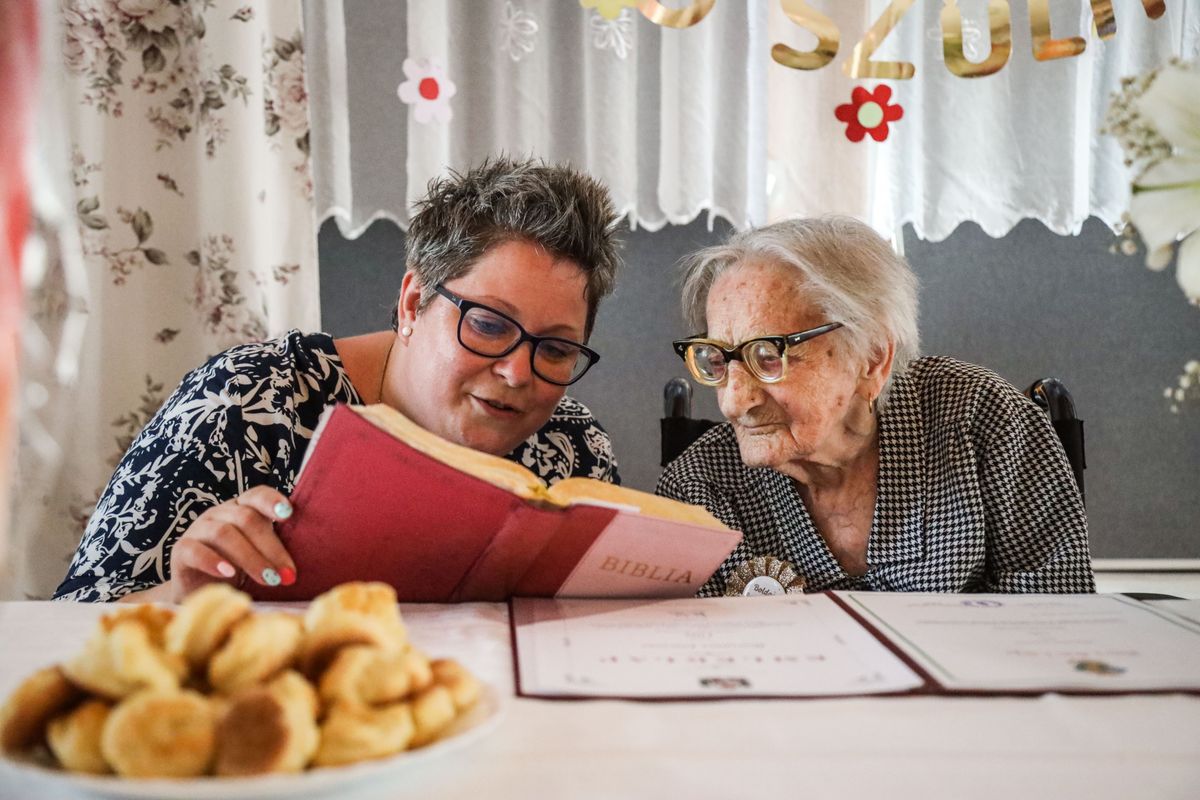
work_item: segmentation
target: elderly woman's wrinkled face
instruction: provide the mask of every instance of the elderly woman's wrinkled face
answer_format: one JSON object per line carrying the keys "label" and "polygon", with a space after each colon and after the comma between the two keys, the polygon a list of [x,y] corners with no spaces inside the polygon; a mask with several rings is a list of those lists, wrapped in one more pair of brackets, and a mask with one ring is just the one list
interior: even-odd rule
{"label": "elderly woman's wrinkled face", "polygon": [[[721,412],[734,426],[742,459],[748,466],[781,468],[790,462],[836,465],[854,449],[854,432],[860,428],[866,399],[878,393],[875,382],[865,375],[865,366],[843,358],[834,338],[845,334],[836,330],[789,349],[787,371],[782,381],[765,385],[754,378],[740,361],[731,362],[726,383],[717,390]],[[733,346],[759,336],[789,334],[839,320],[829,320],[808,300],[794,268],[766,260],[740,263],[717,278],[709,292],[706,309],[708,324],[707,337]]]}
{"label": "elderly woman's wrinkled face", "polygon": [[[529,341],[502,358],[487,358],[468,351],[458,342],[459,309],[449,300],[437,295],[412,324],[412,333],[405,343],[412,355],[408,359],[411,390],[405,393],[404,410],[422,426],[454,442],[497,455],[507,454],[546,423],[566,390],[532,374]],[[583,343],[588,308],[585,296],[587,275],[575,262],[557,259],[541,248],[524,241],[512,241],[491,247],[467,274],[446,282],[446,289],[467,300],[482,303],[514,319],[531,334],[560,337]]]}

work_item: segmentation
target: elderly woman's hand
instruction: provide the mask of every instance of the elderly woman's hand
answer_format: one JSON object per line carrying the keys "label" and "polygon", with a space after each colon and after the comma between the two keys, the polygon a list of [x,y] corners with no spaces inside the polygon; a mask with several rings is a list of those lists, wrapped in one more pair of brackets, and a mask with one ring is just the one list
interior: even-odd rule
{"label": "elderly woman's hand", "polygon": [[263,585],[289,585],[295,581],[295,564],[274,531],[273,522],[291,517],[292,509],[286,496],[266,485],[250,489],[233,499],[210,508],[200,515],[175,543],[170,556],[171,579],[160,587],[130,595],[128,599],[178,602],[200,586],[216,581],[225,581],[239,587],[248,579]]}

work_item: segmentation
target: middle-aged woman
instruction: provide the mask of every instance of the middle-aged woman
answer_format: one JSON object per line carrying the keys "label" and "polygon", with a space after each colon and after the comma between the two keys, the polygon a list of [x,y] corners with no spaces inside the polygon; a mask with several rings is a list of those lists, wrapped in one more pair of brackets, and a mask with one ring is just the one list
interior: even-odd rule
{"label": "middle-aged woman", "polygon": [[407,236],[406,268],[390,330],[342,339],[294,331],[276,340],[234,347],[189,374],[131,445],[103,493],[56,597],[83,600],[177,600],[198,586],[215,581],[292,584],[296,567],[274,532],[273,523],[292,514],[287,500],[319,416],[334,403],[386,403],[444,439],[521,462],[549,483],[574,475],[618,482],[610,440],[586,408],[563,394],[600,357],[586,346],[600,300],[611,292],[619,262],[615,237],[617,217],[606,189],[594,179],[566,167],[501,158],[433,183],[425,199],[419,203]]}
{"label": "middle-aged woman", "polygon": [[684,314],[702,335],[674,343],[698,382],[715,387],[726,423],[709,431],[667,467],[658,484],[659,494],[706,507],[725,524],[744,532],[743,541],[700,594],[734,593],[763,570],[779,573],[781,559],[795,568],[780,574],[795,588],[904,591],[1077,593],[1094,591],[1084,507],[1063,451],[1044,413],[992,371],[944,357],[918,358],[916,279],[907,264],[869,227],[848,217],[785,221],[735,235],[725,244],[698,252],[684,263]]}

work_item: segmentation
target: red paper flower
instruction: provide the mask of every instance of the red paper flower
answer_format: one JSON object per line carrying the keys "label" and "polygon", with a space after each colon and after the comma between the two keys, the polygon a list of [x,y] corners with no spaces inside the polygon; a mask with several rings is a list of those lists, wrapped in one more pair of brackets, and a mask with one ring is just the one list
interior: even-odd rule
{"label": "red paper flower", "polygon": [[835,115],[838,120],[847,123],[846,136],[851,142],[860,142],[868,132],[875,141],[884,141],[889,133],[888,122],[895,122],[903,116],[903,109],[899,104],[888,105],[892,92],[888,85],[880,85],[872,93],[863,87],[854,87],[851,98],[851,103],[840,105],[836,108]]}

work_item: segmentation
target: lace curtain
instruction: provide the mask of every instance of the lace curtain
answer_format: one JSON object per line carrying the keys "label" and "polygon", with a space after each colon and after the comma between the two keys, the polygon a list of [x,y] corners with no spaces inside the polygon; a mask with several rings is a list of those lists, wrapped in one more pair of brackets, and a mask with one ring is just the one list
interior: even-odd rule
{"label": "lace curtain", "polygon": [[[59,90],[67,119],[66,163],[48,163],[47,169],[69,174],[64,205],[78,225],[86,287],[72,287],[51,258],[50,274],[29,300],[27,312],[35,329],[62,332],[70,314],[80,317],[84,331],[77,376],[62,375],[48,368],[46,354],[31,354],[15,504],[12,574],[3,591],[9,597],[47,597],[61,580],[92,507],[124,450],[187,370],[228,346],[281,333],[291,328],[318,329],[319,315],[301,8],[299,2],[244,3],[225,0],[179,3],[168,0],[72,0],[47,9],[42,22],[57,31],[51,46],[56,57],[45,75],[47,91]],[[39,136],[54,136],[52,119],[43,117]]]}
{"label": "lace curtain", "polygon": [[[789,216],[841,211],[861,217],[889,236],[909,221],[924,238],[938,240],[969,219],[997,237],[1028,216],[1061,233],[1075,233],[1090,214],[1116,227],[1127,204],[1129,175],[1115,141],[1099,134],[1110,94],[1123,77],[1176,56],[1195,57],[1200,41],[1200,12],[1194,3],[1167,0],[1165,15],[1151,20],[1140,0],[1113,0],[1117,34],[1103,41],[1093,29],[1091,4],[1084,0],[1052,3],[1050,22],[1054,38],[1084,37],[1087,48],[1075,58],[1035,60],[1028,2],[1013,0],[1010,6],[1012,49],[1007,65],[991,76],[967,79],[952,74],[942,62],[941,1],[919,0],[904,12],[871,59],[912,63],[916,73],[910,80],[853,80],[842,71],[853,49],[891,4],[886,1],[717,0],[703,20],[682,30],[655,24],[638,12],[636,0],[511,0],[484,4],[465,0],[357,0],[353,3],[308,1],[318,217],[336,216],[344,234],[354,236],[380,215],[406,225],[409,204],[447,167],[463,168],[498,150],[570,161],[603,179],[633,223],[653,229],[707,212],[743,226]],[[902,116],[888,124],[886,140],[850,141],[835,109],[852,103],[852,90],[886,85]],[[771,59],[774,44],[812,52],[817,36],[789,19],[784,7],[820,10],[841,35],[838,56],[819,70],[790,69]],[[964,55],[980,62],[991,52],[986,1],[961,0]],[[708,5],[679,1],[662,4],[673,9]]]}

